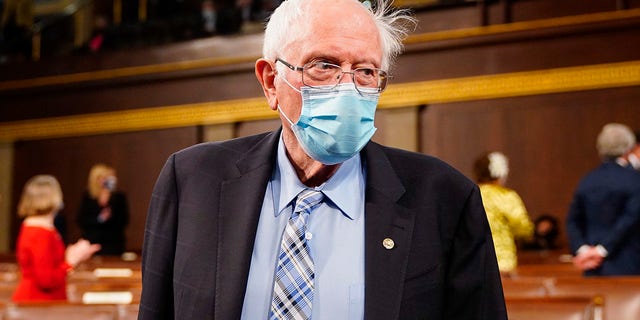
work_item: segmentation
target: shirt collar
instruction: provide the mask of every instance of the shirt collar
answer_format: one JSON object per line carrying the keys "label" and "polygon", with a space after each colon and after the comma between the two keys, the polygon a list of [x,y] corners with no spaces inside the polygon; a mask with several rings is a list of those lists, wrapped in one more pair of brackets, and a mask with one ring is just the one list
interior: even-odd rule
{"label": "shirt collar", "polygon": [[625,167],[629,165],[628,161],[623,157],[619,157],[615,159],[615,163],[622,167]]}
{"label": "shirt collar", "polygon": [[633,153],[630,153],[628,157],[628,161],[635,170],[640,170],[640,158]]}
{"label": "shirt collar", "polygon": [[[354,220],[359,218],[362,213],[358,206],[358,202],[353,200],[351,195],[355,193],[364,195],[364,185],[363,172],[359,153],[342,163],[332,177],[325,183],[314,189],[322,191],[327,198],[348,218]],[[284,144],[281,136],[279,140],[277,155],[277,163],[271,183],[274,205],[275,216],[280,215],[283,211],[296,197],[303,189],[307,188],[298,178],[295,171],[286,154]]]}

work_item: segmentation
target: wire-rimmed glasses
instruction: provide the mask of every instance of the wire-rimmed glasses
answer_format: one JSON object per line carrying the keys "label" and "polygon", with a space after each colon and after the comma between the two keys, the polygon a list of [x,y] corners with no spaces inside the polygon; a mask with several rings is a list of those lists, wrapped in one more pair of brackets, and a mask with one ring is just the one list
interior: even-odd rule
{"label": "wire-rimmed glasses", "polygon": [[312,87],[337,86],[342,80],[344,73],[351,74],[356,88],[363,88],[374,89],[381,93],[386,87],[388,75],[386,71],[375,68],[357,68],[350,71],[345,71],[338,65],[322,61],[314,61],[307,63],[301,67],[293,65],[277,57],[276,62],[280,62],[293,71],[300,71],[302,75],[302,82],[305,86]]}

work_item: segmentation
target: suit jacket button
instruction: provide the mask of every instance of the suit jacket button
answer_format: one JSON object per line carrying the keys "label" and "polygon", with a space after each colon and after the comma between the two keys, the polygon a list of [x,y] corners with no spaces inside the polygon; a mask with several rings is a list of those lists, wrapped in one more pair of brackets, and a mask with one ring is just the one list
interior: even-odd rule
{"label": "suit jacket button", "polygon": [[382,243],[384,248],[386,248],[388,250],[393,249],[395,245],[393,239],[389,238],[385,238]]}

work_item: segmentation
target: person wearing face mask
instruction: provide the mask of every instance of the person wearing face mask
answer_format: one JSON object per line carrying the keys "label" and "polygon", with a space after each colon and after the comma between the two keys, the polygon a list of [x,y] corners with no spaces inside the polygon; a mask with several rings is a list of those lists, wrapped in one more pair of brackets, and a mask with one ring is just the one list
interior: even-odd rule
{"label": "person wearing face mask", "polygon": [[509,171],[508,159],[503,153],[494,151],[484,153],[474,160],[473,171],[481,193],[483,203],[492,233],[494,245],[500,271],[505,273],[514,272],[518,264],[516,240],[527,241],[533,237],[534,227],[523,201],[515,190],[506,187]]}
{"label": "person wearing face mask", "polygon": [[23,218],[16,244],[16,256],[20,271],[21,277],[12,297],[12,302],[30,302],[56,300],[66,301],[66,282],[67,276],[77,264],[88,259],[101,248],[99,244],[90,244],[86,239],[80,239],[75,243],[66,247],[54,225],[54,217],[63,205],[61,188],[56,178],[50,175],[36,175],[26,182],[18,207],[18,215]]}
{"label": "person wearing face mask", "polygon": [[628,166],[634,169],[635,171],[640,172],[640,131],[635,131],[634,136],[635,134],[636,143],[634,147],[628,152],[627,157]]}
{"label": "person wearing face mask", "polygon": [[375,131],[374,117],[378,98],[387,85],[389,67],[402,48],[402,40],[415,20],[405,10],[393,9],[386,0],[362,3],[356,0],[286,0],[272,13],[265,31],[263,57],[257,60],[254,69],[270,108],[279,114],[283,127],[273,132],[218,142],[207,142],[171,154],[160,174],[151,197],[145,229],[142,269],[143,286],[138,319],[330,319],[334,320],[375,319],[506,319],[504,299],[490,230],[477,186],[453,168],[430,156],[386,147],[370,141]]}
{"label": "person wearing face mask", "polygon": [[97,254],[104,255],[121,255],[125,250],[126,246],[125,229],[129,220],[129,211],[128,202],[126,196],[123,192],[116,190],[117,182],[116,172],[113,168],[103,164],[96,164],[91,169],[89,173],[87,189],[83,194],[77,217],[77,222],[82,231],[82,236],[87,239],[92,243],[100,244],[102,248]]}

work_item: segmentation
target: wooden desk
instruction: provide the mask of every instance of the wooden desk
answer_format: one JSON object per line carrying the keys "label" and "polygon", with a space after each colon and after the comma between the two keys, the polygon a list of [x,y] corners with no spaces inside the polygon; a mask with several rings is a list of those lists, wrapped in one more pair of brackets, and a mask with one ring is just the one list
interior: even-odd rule
{"label": "wooden desk", "polygon": [[590,297],[586,296],[575,296],[571,297],[557,297],[527,298],[509,298],[505,300],[507,308],[508,316],[510,320],[603,320],[602,311],[602,307],[604,302],[602,298],[597,296]]}
{"label": "wooden desk", "polygon": [[137,319],[138,305],[94,304],[96,305],[62,302],[41,302],[37,303],[6,304],[0,307],[0,318],[4,320],[46,319],[51,320],[130,320]]}
{"label": "wooden desk", "polygon": [[606,320],[636,320],[640,319],[640,277],[598,277],[576,278],[561,277],[555,279],[553,286],[550,287],[549,295],[559,297],[559,296],[584,295],[599,295],[603,296],[605,300],[604,314]]}

